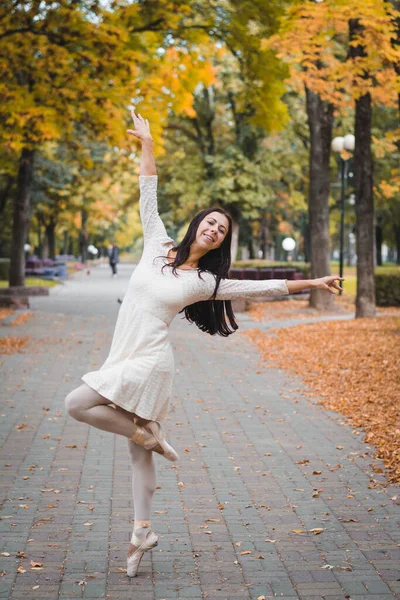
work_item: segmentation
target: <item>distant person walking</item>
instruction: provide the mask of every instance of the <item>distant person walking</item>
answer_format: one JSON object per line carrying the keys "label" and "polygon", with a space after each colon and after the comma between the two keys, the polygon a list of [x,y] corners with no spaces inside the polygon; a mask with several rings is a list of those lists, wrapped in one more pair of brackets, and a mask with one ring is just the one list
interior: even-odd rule
{"label": "distant person walking", "polygon": [[108,248],[109,263],[112,271],[112,277],[116,277],[117,275],[117,265],[119,261],[119,254],[118,247],[114,244],[110,244]]}
{"label": "distant person walking", "polygon": [[165,439],[160,423],[167,418],[175,369],[173,351],[168,332],[172,320],[179,313],[184,313],[187,320],[195,323],[200,330],[211,335],[229,336],[238,328],[230,301],[237,298],[260,296],[280,296],[311,288],[323,289],[330,293],[341,289],[335,280],[343,279],[334,276],[298,281],[276,280],[242,281],[228,278],[231,261],[232,219],[225,210],[217,206],[201,210],[191,221],[183,240],[177,244],[168,234],[158,213],[157,194],[158,181],[148,121],[132,112],[135,130],[127,130],[142,141],[142,152],[140,168],[140,213],[144,237],[144,249],[140,262],[133,272],[123,301],[120,308],[109,355],[101,367],[82,376],[83,384],[66,396],[66,408],[71,417],[105,431],[113,432],[127,438],[132,467],[132,487],[134,510],[134,526],[127,558],[127,576],[136,576],[142,555],[157,544],[158,536],[151,528],[152,501],[156,486],[156,468],[153,456],[156,452],[169,461],[178,460],[178,454]]}

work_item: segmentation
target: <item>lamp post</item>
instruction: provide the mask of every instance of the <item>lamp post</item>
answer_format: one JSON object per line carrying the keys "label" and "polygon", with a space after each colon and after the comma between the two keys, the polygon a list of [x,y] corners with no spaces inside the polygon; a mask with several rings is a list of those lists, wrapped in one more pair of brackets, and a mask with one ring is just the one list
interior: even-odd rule
{"label": "lamp post", "polygon": [[[349,134],[342,137],[336,137],[332,140],[332,144],[331,146],[333,151],[339,154],[341,185],[341,210],[340,233],[340,260],[339,275],[342,279],[343,275],[344,241],[344,226],[345,204],[345,196],[348,172],[348,162],[349,158],[343,158],[342,152],[345,150],[349,152],[353,152],[355,147],[355,135]],[[338,295],[342,295],[342,290],[340,290]],[[342,286],[343,288],[343,281]]]}

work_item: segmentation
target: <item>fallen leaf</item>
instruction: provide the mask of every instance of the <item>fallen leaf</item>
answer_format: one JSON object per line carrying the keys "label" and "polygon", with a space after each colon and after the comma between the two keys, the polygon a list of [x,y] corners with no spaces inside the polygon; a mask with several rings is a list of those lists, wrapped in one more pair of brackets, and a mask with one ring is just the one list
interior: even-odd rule
{"label": "fallen leaf", "polygon": [[208,518],[207,520],[206,518],[206,522],[220,522],[220,519]]}
{"label": "fallen leaf", "polygon": [[[255,329],[244,331],[241,335],[246,336],[260,349],[262,361],[268,361],[268,366],[275,366],[301,377],[308,389],[301,388],[302,396],[318,398],[317,404],[329,410],[345,414],[352,427],[353,435],[357,436],[363,433],[363,442],[373,444],[377,458],[381,458],[386,469],[385,476],[389,482],[400,483],[400,462],[398,458],[398,434],[400,418],[400,390],[398,372],[398,358],[400,354],[399,319],[399,307],[379,307],[379,312],[388,313],[384,318],[379,317],[321,322],[263,331]],[[281,314],[288,318],[301,316],[307,318],[315,312],[307,306],[307,301],[300,300],[295,302],[252,303],[249,312],[251,317],[254,313],[259,321],[275,319]],[[354,315],[354,303],[349,301],[345,296],[335,298],[336,308]],[[339,354],[335,345],[339,335],[341,342]],[[384,384],[385,394],[377,393]],[[313,352],[308,351],[312,346]]]}

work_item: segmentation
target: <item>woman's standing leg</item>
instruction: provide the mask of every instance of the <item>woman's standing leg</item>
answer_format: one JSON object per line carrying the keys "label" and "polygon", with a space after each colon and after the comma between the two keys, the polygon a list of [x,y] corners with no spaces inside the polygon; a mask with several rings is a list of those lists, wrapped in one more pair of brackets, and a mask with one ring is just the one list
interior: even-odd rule
{"label": "woman's standing leg", "polygon": [[128,552],[128,556],[134,553],[144,540],[151,530],[151,514],[153,497],[156,487],[156,467],[153,452],[139,446],[132,441],[128,439],[128,446],[132,468],[132,491],[134,511],[134,527],[130,547]]}

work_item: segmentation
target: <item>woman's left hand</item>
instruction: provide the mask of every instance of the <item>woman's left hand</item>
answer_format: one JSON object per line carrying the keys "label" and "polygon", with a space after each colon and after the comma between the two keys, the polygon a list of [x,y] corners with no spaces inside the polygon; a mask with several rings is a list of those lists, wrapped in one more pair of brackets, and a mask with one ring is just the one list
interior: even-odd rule
{"label": "woman's left hand", "polygon": [[326,276],[324,277],[312,280],[314,285],[313,286],[314,289],[323,289],[328,291],[333,294],[336,294],[335,289],[344,291],[336,282],[336,280],[340,281],[344,281],[344,279],[337,276]]}

